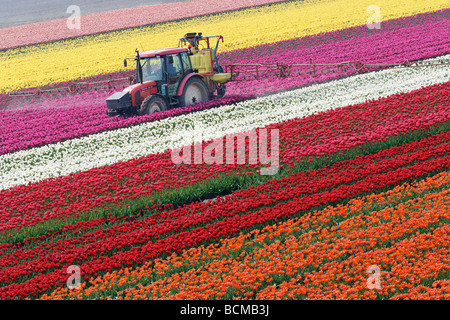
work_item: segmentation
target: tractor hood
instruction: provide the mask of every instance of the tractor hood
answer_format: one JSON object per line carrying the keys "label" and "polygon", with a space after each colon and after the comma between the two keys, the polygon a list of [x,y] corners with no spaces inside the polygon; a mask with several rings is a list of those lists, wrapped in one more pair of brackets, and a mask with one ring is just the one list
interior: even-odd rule
{"label": "tractor hood", "polygon": [[143,84],[139,83],[137,83],[126,88],[123,91],[129,92],[131,95],[135,94],[136,91],[145,91],[156,86],[156,81],[151,80],[151,81],[144,82]]}

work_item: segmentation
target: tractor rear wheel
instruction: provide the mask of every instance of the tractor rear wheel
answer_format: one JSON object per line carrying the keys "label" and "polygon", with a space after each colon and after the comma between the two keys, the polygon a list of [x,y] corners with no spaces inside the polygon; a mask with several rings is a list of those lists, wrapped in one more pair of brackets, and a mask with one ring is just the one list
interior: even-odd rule
{"label": "tractor rear wheel", "polygon": [[157,95],[151,95],[147,97],[146,97],[142,103],[141,106],[139,113],[142,115],[151,114],[162,111],[167,110],[167,104],[166,100],[162,97]]}
{"label": "tractor rear wheel", "polygon": [[200,102],[209,101],[209,91],[205,83],[200,78],[196,77],[191,77],[186,83],[183,90],[183,94],[179,98],[180,106],[182,107],[196,103]]}

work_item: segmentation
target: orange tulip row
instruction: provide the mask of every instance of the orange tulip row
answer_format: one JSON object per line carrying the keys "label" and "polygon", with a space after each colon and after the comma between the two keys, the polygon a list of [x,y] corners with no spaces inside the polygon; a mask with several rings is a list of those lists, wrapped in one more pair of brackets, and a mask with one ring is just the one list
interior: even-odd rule
{"label": "orange tulip row", "polygon": [[[40,299],[209,299],[299,299],[357,299],[390,298],[394,299],[449,298],[450,282],[444,279],[450,270],[450,215],[448,211],[450,204],[450,173],[444,172],[416,183],[398,186],[387,192],[351,200],[347,205],[339,205],[273,225],[207,246],[199,246],[165,258],[153,260],[135,269],[125,268],[91,280],[88,285],[82,284],[80,289],[58,289]],[[379,287],[370,287],[368,280],[379,280]],[[380,273],[369,274],[367,269],[371,266]]]}

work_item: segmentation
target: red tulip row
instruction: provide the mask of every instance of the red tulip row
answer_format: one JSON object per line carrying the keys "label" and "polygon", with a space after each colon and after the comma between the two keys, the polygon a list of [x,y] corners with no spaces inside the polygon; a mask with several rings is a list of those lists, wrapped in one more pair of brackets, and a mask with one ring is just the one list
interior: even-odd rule
{"label": "red tulip row", "polygon": [[[441,139],[446,139],[446,135],[438,135],[440,136],[431,137],[427,139],[423,139],[419,142],[412,142],[408,144],[408,149],[404,146],[395,148],[390,148],[389,153],[391,156],[398,155],[395,151],[400,153],[407,152],[411,152],[417,148],[431,147],[431,146],[442,143]],[[59,233],[70,233],[74,231],[79,235],[80,232],[85,229],[90,230],[89,223],[82,221],[75,225],[67,225],[57,231]],[[322,169],[320,170],[316,170],[313,174],[309,174],[309,179],[322,177],[329,174],[329,170]],[[366,156],[364,161],[358,160],[360,164],[366,161],[373,161],[385,156],[383,152],[380,152],[372,156]],[[120,219],[114,216],[108,218],[107,224],[117,223]],[[302,177],[300,172],[296,179],[291,178],[283,180],[287,183],[291,180],[293,184],[299,183],[297,178]],[[2,244],[0,247],[3,250],[7,250],[8,245]],[[103,221],[102,223],[106,222],[100,219],[95,219],[93,223],[97,225],[98,221]],[[356,164],[356,160],[348,160],[348,163]],[[268,185],[275,186],[276,181],[271,181]],[[277,184],[278,189],[284,188],[283,185]],[[152,219],[160,219],[156,216],[153,216]],[[53,237],[57,234],[54,231]],[[334,166],[330,167],[333,171]],[[40,242],[42,239],[38,238]],[[14,246],[10,247],[14,249]],[[394,150],[398,149],[398,151]]]}
{"label": "red tulip row", "polygon": [[[63,285],[67,279],[65,268],[73,264],[79,264],[85,278],[126,265],[130,266],[158,256],[163,253],[169,253],[207,241],[235,234],[245,228],[251,228],[255,225],[275,220],[280,217],[292,215],[311,208],[359,195],[363,192],[370,192],[450,166],[450,156],[446,155],[450,147],[450,134],[446,133],[426,140],[382,151],[377,155],[361,156],[356,159],[336,164],[324,171],[304,173],[280,180],[275,183],[269,182],[259,186],[237,192],[224,200],[206,204],[195,203],[166,213],[166,220],[159,223],[145,219],[90,233],[79,238],[68,239],[67,248],[64,240],[54,245],[44,245],[34,253],[35,260],[28,255],[21,256],[30,261],[0,271],[0,281],[3,286],[0,290],[0,296],[4,298],[34,296],[58,285]],[[2,259],[3,266],[12,264]],[[432,146],[433,141],[442,143]],[[278,191],[284,187],[284,192]]]}
{"label": "red tulip row", "polygon": [[[0,191],[0,203],[4,204],[0,210],[0,229],[7,238],[6,230],[17,230],[24,226],[33,226],[50,219],[67,217],[86,213],[96,208],[120,205],[127,199],[135,199],[159,193],[164,190],[176,189],[197,183],[204,182],[221,174],[243,171],[256,165],[214,165],[200,164],[179,166],[172,162],[170,150],[164,153],[152,155],[57,178]],[[450,81],[407,93],[397,94],[389,97],[313,115],[300,119],[295,119],[268,126],[267,130],[280,129],[280,162],[294,168],[305,156],[318,156],[329,155],[356,147],[362,144],[385,140],[391,136],[429,127],[450,120],[450,103],[448,99],[450,91]],[[209,142],[204,142],[203,149],[207,146]]]}
{"label": "red tulip row", "polygon": [[[445,133],[397,147],[390,148],[371,155],[362,156],[349,160],[340,162],[324,168],[312,171],[306,173],[302,172],[280,180],[269,181],[262,186],[233,193],[233,203],[244,208],[259,189],[258,194],[267,190],[272,190],[270,196],[265,202],[266,206],[304,194],[313,194],[336,186],[336,184],[348,183],[365,177],[365,171],[376,164],[376,170],[380,170],[394,160],[397,167],[400,163],[408,164],[414,155],[414,161],[427,159],[430,153],[435,155],[448,147],[450,139],[450,131]],[[45,255],[49,249],[56,250],[68,250],[76,247],[80,242],[84,244],[93,243],[102,238],[106,239],[112,236],[117,236],[170,220],[184,218],[187,211],[184,209],[171,211],[170,215],[165,211],[158,212],[143,220],[130,223],[124,223],[123,219],[112,215],[105,218],[97,219],[88,222],[84,221],[65,227],[51,235],[52,245],[41,242],[46,240],[47,236],[43,236],[28,240],[19,246],[10,246],[3,244],[1,248],[3,255],[0,259],[0,267],[17,266],[20,261],[28,261],[37,255]],[[239,214],[241,208],[236,212],[230,208],[230,213]],[[258,208],[260,204],[256,203],[254,208]],[[194,211],[198,204],[191,207]],[[27,247],[31,245],[31,250]]]}
{"label": "red tulip row", "polygon": [[[82,284],[82,290],[69,290],[65,287],[56,289],[51,295],[40,297],[46,299],[238,299],[254,298],[259,299],[294,298],[303,293],[299,298],[321,298],[316,292],[327,298],[347,298],[342,290],[355,288],[359,283],[355,276],[362,276],[363,286],[357,294],[367,296],[367,267],[375,263],[382,269],[383,277],[383,294],[380,298],[381,290],[370,291],[381,299],[393,296],[391,288],[405,292],[417,287],[416,281],[431,285],[430,280],[443,279],[442,274],[433,274],[443,267],[449,271],[448,258],[435,256],[430,260],[428,254],[448,245],[442,239],[446,236],[434,228],[444,225],[448,231],[450,196],[450,172],[442,172],[430,178],[422,179],[418,182],[394,187],[388,191],[351,199],[347,205],[328,206],[322,210],[310,211],[299,217],[253,230],[228,239],[222,239],[217,243],[190,248],[161,259],[155,259],[135,268],[123,268]],[[416,238],[417,233],[426,234],[426,241],[414,242],[413,251],[409,246],[403,250],[397,245]],[[368,261],[364,258],[381,248],[395,248],[376,256],[376,260]],[[420,266],[411,257],[423,258],[424,263]]]}

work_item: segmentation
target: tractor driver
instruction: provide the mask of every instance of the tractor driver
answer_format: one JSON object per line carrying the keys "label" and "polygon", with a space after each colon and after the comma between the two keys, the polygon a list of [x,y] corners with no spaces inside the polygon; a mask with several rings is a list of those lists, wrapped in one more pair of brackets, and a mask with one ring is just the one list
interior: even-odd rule
{"label": "tractor driver", "polygon": [[156,64],[154,65],[149,65],[148,67],[149,71],[148,71],[150,75],[151,75],[156,79],[160,79],[162,77],[161,72],[161,66],[160,64]]}
{"label": "tractor driver", "polygon": [[160,80],[162,79],[161,60],[159,59],[153,58],[148,60],[144,68],[143,69],[143,77],[145,81],[152,80]]}

